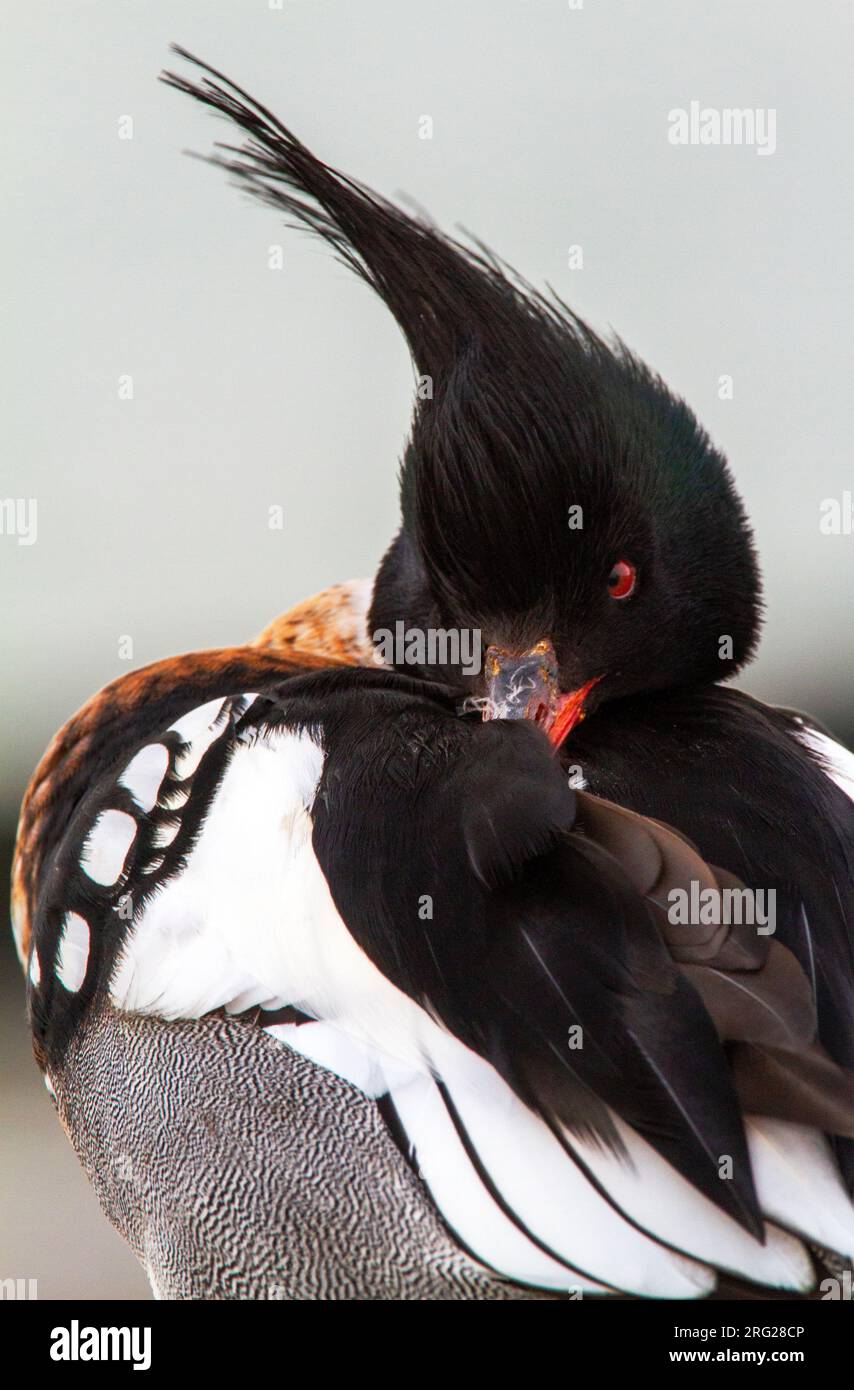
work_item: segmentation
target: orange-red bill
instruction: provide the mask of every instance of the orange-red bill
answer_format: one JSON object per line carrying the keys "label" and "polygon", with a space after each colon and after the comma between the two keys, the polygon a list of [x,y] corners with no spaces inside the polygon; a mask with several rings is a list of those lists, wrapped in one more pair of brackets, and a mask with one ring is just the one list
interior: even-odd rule
{"label": "orange-red bill", "polygon": [[550,741],[555,748],[559,748],[569,734],[585,717],[584,704],[591,690],[601,680],[601,676],[595,676],[578,689],[560,698],[555,718],[547,732]]}

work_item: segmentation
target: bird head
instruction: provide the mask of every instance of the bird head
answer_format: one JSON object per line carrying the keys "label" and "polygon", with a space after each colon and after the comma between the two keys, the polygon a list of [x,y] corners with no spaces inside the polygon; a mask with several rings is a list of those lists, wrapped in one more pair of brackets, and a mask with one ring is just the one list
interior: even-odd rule
{"label": "bird head", "polygon": [[[321,162],[282,122],[225,77],[178,49],[205,74],[199,84],[171,73],[164,80],[227,117],[249,137],[241,147],[227,145],[211,161],[227,169],[241,187],[321,238],[384,300],[407,340],[417,377],[416,407],[401,470],[401,528],[378,569],[369,616],[369,632],[413,631],[424,639],[393,653],[392,665],[453,687],[488,716],[535,718],[558,744],[600,702],[667,687],[719,680],[732,675],[751,654],[758,632],[761,587],[748,524],[725,463],[687,406],[621,342],[605,342],[555,296],[535,290],[478,243],[461,243]],[[445,641],[431,648],[429,634],[467,634],[467,665]]]}
{"label": "bird head", "polygon": [[419,672],[455,684],[491,716],[535,718],[558,744],[602,701],[667,687],[720,680],[733,674],[752,652],[759,626],[759,576],[747,520],[726,465],[687,406],[621,344],[606,344],[564,306],[520,287],[490,265],[482,264],[485,310],[443,375],[433,377],[433,399],[419,400],[402,469],[402,525],[377,574],[369,625],[376,632],[401,621],[410,627],[470,634],[457,650],[480,652],[480,670],[426,663]]}

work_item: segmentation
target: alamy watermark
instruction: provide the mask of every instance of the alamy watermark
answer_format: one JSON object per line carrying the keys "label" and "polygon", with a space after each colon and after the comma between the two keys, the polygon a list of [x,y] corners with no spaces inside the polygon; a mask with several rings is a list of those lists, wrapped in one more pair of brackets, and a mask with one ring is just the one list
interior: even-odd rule
{"label": "alamy watermark", "polygon": [[668,894],[668,921],[674,925],[754,925],[758,935],[773,935],[776,929],[776,889],[754,890],[747,888],[702,889],[698,880],[691,880],[690,889],[674,888]]}
{"label": "alamy watermark", "polygon": [[38,1298],[38,1280],[34,1278],[0,1278],[0,1301],[13,1301],[34,1300]]}
{"label": "alamy watermark", "polygon": [[819,527],[821,534],[828,535],[854,535],[854,494],[849,490],[843,490],[841,498],[826,498],[821,501]]}
{"label": "alamy watermark", "polygon": [[37,541],[38,527],[38,503],[36,498],[0,498],[0,535],[16,537],[19,545],[24,546],[32,545]]}
{"label": "alamy watermark", "polygon": [[480,673],[482,665],[482,635],[479,629],[410,628],[401,620],[397,620],[393,630],[385,628],[378,629],[372,633],[372,640],[378,660],[390,666],[413,665],[424,667],[459,667],[464,675],[473,676]]}
{"label": "alamy watermark", "polygon": [[50,1358],[55,1361],[120,1361],[132,1363],[133,1370],[148,1370],[151,1365],[151,1327],[114,1326],[104,1327],[81,1325],[79,1319],[73,1319],[69,1326],[55,1326],[51,1333]]}
{"label": "alamy watermark", "polygon": [[753,147],[758,155],[767,156],[776,153],[776,108],[725,108],[703,107],[698,100],[692,100],[687,108],[674,108],[668,112],[668,140],[672,145],[739,146]]}

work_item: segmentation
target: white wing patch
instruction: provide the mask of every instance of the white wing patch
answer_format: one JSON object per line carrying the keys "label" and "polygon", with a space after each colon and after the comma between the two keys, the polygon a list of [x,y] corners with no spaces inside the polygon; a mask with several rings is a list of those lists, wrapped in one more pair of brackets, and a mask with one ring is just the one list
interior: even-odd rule
{"label": "white wing patch", "polygon": [[424,1076],[415,1078],[395,1092],[395,1108],[413,1144],[421,1175],[442,1215],[459,1240],[485,1264],[515,1281],[568,1293],[605,1293],[613,1291],[575,1270],[567,1268],[534,1241],[511,1219],[488,1191],[467,1154],[434,1082]]}
{"label": "white wing patch", "polygon": [[171,1018],[197,1016],[243,996],[286,1001],[309,1015],[335,1022],[344,1030],[413,1067],[428,1068],[439,1037],[447,1037],[419,1006],[383,976],[353,939],[338,913],[312,847],[310,813],[323,764],[322,750],[306,733],[270,733],[235,745],[229,765],[207,811],[204,826],[182,872],[164,884],[135,918],[110,990],[115,1005]]}
{"label": "white wing patch", "polygon": [[671,1167],[650,1144],[612,1112],[611,1118],[624,1144],[629,1160],[625,1163],[607,1148],[568,1134],[567,1141],[613,1201],[635,1222],[672,1246],[690,1251],[694,1256],[740,1276],[777,1287],[805,1291],[813,1286],[812,1264],[801,1242],[774,1226],[767,1226],[765,1245],[760,1245],[751,1235]]}
{"label": "white wing patch", "polygon": [[193,743],[203,739],[208,746],[207,736],[215,724],[222,710],[225,700],[224,696],[212,700],[189,711],[169,726],[169,731],[177,733],[182,740],[188,743]]}
{"label": "white wing patch", "polygon": [[181,779],[189,778],[197,769],[206,751],[225,730],[220,720],[226,701],[220,697],[190,711],[172,724],[169,731],[176,733],[188,745],[175,760],[175,776]]}
{"label": "white wing patch", "polygon": [[160,789],[168,767],[169,757],[168,749],[161,743],[154,743],[143,748],[136,754],[119,778],[119,783],[128,789],[141,810],[149,813],[156,804]]}
{"label": "white wing patch", "polygon": [[103,886],[111,886],[117,882],[122,872],[126,857],[137,831],[137,824],[133,817],[126,812],[114,809],[109,809],[99,813],[86,839],[81,856],[81,866],[90,879]]}
{"label": "white wing patch", "polygon": [[817,1131],[804,1126],[763,1117],[750,1117],[746,1127],[751,1160],[757,1191],[763,1210],[793,1230],[832,1250],[836,1250],[854,1261],[854,1207],[844,1187],[827,1139]]}
{"label": "white wing patch", "polygon": [[84,981],[88,964],[90,937],[88,924],[78,913],[70,912],[65,917],[60,938],[56,966],[57,976],[64,987],[71,993],[76,993]]}

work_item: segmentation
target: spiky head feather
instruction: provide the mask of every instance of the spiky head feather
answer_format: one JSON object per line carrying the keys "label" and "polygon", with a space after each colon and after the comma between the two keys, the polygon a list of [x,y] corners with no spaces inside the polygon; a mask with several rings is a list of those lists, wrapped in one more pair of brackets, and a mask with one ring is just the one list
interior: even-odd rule
{"label": "spiky head feather", "polygon": [[[178,48],[205,75],[196,83],[169,72],[164,80],[228,118],[248,136],[242,146],[220,145],[210,161],[226,169],[243,189],[324,240],[387,304],[406,338],[421,383],[401,473],[402,529],[380,567],[371,614],[377,627],[396,621],[475,626],[490,641],[526,643],[548,635],[557,649],[564,686],[607,670],[602,696],[729,675],[751,654],[759,627],[759,577],[747,522],[725,463],[686,405],[618,340],[609,345],[555,296],[536,291],[481,245],[458,242],[321,161],[274,115],[224,76]],[[642,574],[638,596],[619,614],[607,600],[609,567],[626,554]]]}

